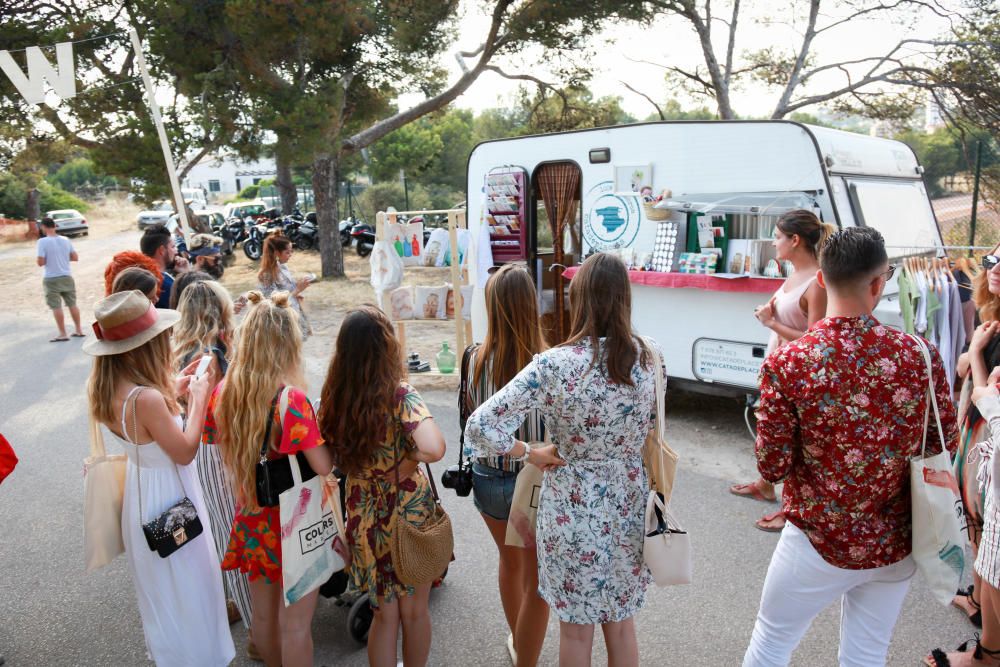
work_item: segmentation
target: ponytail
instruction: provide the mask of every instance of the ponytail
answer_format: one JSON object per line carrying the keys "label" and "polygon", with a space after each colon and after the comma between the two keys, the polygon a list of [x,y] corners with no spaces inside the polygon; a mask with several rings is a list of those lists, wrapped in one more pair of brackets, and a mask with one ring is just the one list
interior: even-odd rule
{"label": "ponytail", "polygon": [[832,234],[839,230],[835,224],[822,222],[813,211],[806,209],[796,209],[785,213],[779,217],[776,225],[779,230],[789,236],[796,235],[800,237],[806,248],[814,257],[818,258],[823,246]]}

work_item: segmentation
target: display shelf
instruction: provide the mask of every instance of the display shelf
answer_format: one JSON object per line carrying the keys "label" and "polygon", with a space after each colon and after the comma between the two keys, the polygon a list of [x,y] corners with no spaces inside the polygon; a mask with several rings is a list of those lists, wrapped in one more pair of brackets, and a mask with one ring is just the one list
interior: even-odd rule
{"label": "display shelf", "polygon": [[[764,293],[771,294],[783,283],[784,278],[771,278],[755,276],[738,276],[730,274],[701,274],[669,273],[646,271],[629,271],[629,280],[633,284],[664,288],[683,288],[722,292]],[[580,267],[569,267],[562,274],[571,280]]]}
{"label": "display shelf", "polygon": [[485,189],[487,203],[484,222],[490,226],[490,245],[494,260],[498,263],[524,260],[527,255],[527,173],[522,168],[502,167],[490,171],[487,175]]}

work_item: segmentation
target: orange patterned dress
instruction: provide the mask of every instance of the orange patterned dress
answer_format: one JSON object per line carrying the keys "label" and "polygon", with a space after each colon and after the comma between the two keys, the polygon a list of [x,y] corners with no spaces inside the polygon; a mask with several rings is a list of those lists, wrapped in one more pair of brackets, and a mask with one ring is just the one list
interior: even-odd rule
{"label": "orange patterned dress", "polygon": [[[238,569],[247,574],[250,581],[255,581],[263,577],[266,582],[280,584],[282,580],[281,568],[280,507],[263,507],[256,511],[245,510],[238,505],[227,548],[222,564],[222,570]],[[288,406],[284,421],[284,430],[279,422],[278,410],[272,411],[272,445],[268,452],[268,459],[275,459],[311,449],[323,444],[312,407],[304,392],[294,388],[288,392]],[[213,440],[217,442],[214,409],[222,387],[221,383],[210,398],[204,429],[212,432]]]}

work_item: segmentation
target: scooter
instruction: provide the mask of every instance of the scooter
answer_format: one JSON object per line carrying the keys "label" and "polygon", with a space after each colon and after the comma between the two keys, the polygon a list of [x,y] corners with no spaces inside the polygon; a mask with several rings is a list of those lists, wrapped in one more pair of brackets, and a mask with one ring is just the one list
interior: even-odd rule
{"label": "scooter", "polygon": [[375,241],[375,231],[372,225],[365,223],[359,223],[354,225],[349,234],[356,240],[356,251],[359,256],[366,257],[371,254]]}

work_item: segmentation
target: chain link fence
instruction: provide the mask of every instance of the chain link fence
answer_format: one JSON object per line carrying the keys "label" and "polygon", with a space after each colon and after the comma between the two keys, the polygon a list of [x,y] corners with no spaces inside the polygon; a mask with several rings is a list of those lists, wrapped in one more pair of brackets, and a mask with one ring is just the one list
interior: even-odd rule
{"label": "chain link fence", "polygon": [[970,246],[987,248],[971,251],[961,248],[949,249],[949,255],[954,258],[971,255],[980,256],[1000,244],[1000,155],[995,147],[985,142],[979,142],[972,157],[973,163],[969,171],[947,177],[943,183],[948,191],[955,193],[932,201],[945,246]]}

